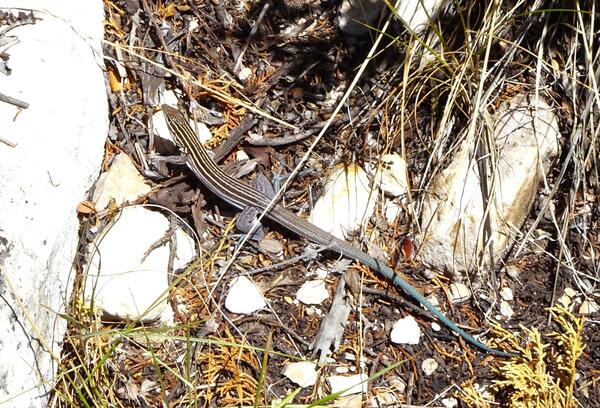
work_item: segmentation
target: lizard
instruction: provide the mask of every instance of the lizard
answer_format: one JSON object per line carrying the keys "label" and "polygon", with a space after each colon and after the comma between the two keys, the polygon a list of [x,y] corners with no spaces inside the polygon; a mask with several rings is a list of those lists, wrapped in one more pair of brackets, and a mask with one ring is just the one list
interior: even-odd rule
{"label": "lizard", "polygon": [[223,172],[201,143],[184,116],[179,110],[165,104],[162,109],[169,130],[175,142],[187,157],[186,164],[203,185],[213,192],[216,196],[231,205],[241,210],[251,207],[261,211],[266,211],[265,216],[272,221],[306,239],[316,244],[327,246],[330,250],[360,262],[383,276],[405,292],[409,296],[418,302],[450,329],[459,335],[471,345],[485,352],[507,358],[514,357],[519,354],[499,350],[489,347],[459,327],[430,302],[413,286],[382,261],[377,260],[350,243],[334,236],[279,205],[271,203],[271,198],[247,184],[232,177]]}

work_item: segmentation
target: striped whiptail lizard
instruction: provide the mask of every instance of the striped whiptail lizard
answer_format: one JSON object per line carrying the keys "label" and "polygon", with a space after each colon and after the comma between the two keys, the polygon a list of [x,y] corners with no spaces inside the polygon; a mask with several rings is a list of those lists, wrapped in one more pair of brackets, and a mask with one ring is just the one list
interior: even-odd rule
{"label": "striped whiptail lizard", "polygon": [[337,238],[289,211],[280,205],[271,203],[270,199],[262,193],[248,185],[228,175],[221,170],[202,145],[186,119],[177,109],[164,104],[162,108],[169,130],[176,142],[188,156],[187,165],[198,178],[203,185],[209,189],[217,196],[234,207],[243,210],[248,207],[253,207],[262,211],[268,209],[265,216],[276,223],[316,244],[327,246],[331,250],[360,262],[378,272],[421,304],[444,324],[472,345],[488,353],[503,357],[513,357],[517,354],[490,348],[459,327],[434,306],[419,292],[410,284],[384,263],[375,259],[346,241]]}

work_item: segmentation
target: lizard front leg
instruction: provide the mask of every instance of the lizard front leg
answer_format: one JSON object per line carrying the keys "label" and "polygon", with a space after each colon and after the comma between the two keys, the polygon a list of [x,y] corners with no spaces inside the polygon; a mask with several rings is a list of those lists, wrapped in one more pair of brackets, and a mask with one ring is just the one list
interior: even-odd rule
{"label": "lizard front leg", "polygon": [[[236,220],[236,228],[243,233],[248,233],[252,228],[258,215],[258,210],[254,207],[245,207]],[[254,184],[254,188],[264,194],[267,198],[272,199],[275,195],[274,189],[268,179],[262,174],[258,173],[255,178],[253,184]],[[260,224],[254,231],[250,237],[250,239],[257,241],[264,239],[264,230]]]}

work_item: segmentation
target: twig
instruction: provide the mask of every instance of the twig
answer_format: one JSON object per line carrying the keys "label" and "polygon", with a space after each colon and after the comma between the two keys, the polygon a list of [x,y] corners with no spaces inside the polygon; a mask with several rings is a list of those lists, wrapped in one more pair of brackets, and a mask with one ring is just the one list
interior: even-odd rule
{"label": "twig", "polygon": [[21,101],[21,100],[6,95],[2,93],[0,93],[0,101],[11,104],[23,109],[27,109],[29,107],[29,103]]}
{"label": "twig", "polygon": [[288,265],[298,262],[307,258],[311,258],[315,256],[321,252],[325,251],[331,248],[331,244],[326,246],[323,246],[318,249],[314,250],[306,250],[303,254],[290,258],[278,263],[270,265],[260,268],[244,273],[244,276],[249,275],[253,275],[273,270],[279,269]]}
{"label": "twig", "polygon": [[16,147],[16,143],[13,142],[8,140],[1,137],[0,138],[0,142],[1,142],[11,147]]}
{"label": "twig", "polygon": [[[309,137],[319,132],[326,122],[327,121],[323,121],[315,124],[309,129],[303,132],[279,137],[277,138],[267,138],[263,137],[259,139],[253,139],[247,138],[247,142],[252,145],[257,146],[279,146],[296,143]],[[332,124],[338,124],[342,119],[337,117]]]}
{"label": "twig", "polygon": [[233,72],[237,75],[241,61],[249,45],[250,41],[255,34],[257,30],[269,7],[269,3],[267,1],[264,5],[257,19],[254,24],[243,48],[237,58],[233,70]]}

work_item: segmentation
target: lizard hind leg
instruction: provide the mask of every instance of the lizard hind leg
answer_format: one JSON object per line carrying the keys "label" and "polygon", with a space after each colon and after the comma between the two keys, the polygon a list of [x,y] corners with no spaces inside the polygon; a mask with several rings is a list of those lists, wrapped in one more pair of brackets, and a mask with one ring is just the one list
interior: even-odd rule
{"label": "lizard hind leg", "polygon": [[[251,230],[253,226],[257,221],[258,210],[254,207],[246,207],[238,216],[236,220],[236,228],[240,231],[247,234]],[[261,241],[264,237],[264,230],[261,224],[252,232],[252,234],[249,238],[255,241]]]}

